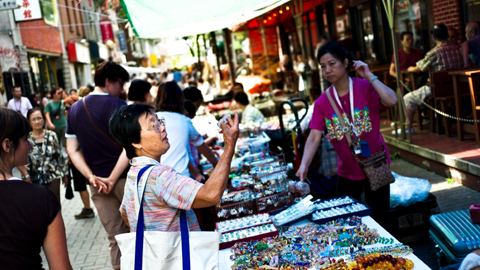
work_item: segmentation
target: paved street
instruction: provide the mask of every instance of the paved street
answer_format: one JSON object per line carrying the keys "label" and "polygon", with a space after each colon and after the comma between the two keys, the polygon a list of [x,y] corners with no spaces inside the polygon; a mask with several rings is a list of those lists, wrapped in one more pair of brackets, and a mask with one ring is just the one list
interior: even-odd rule
{"label": "paved street", "polygon": [[[75,270],[99,269],[111,269],[109,256],[108,243],[105,232],[97,215],[94,219],[79,220],[75,220],[73,215],[81,210],[82,204],[78,193],[75,193],[75,197],[71,200],[66,200],[63,195],[62,208],[66,229],[68,249],[71,263]],[[446,212],[466,209],[472,204],[480,202],[480,192],[474,190],[457,183],[450,184],[446,182],[446,179],[440,176],[402,160],[396,160],[392,162],[392,170],[402,175],[428,179],[432,184],[431,192],[437,197],[437,202],[442,212]],[[411,245],[415,249],[415,254],[434,270],[438,268],[434,251],[432,246],[427,240]],[[46,260],[44,259],[46,269],[47,269]]]}
{"label": "paved street", "polygon": [[[80,212],[83,205],[80,198],[79,193],[74,193],[75,197],[71,200],[65,199],[62,189],[62,213],[66,227],[67,245],[68,245],[69,257],[74,270],[100,269],[111,269],[108,242],[106,233],[97,215],[91,219],[76,220],[73,215]],[[44,265],[45,269],[49,269],[44,256],[43,257]]]}

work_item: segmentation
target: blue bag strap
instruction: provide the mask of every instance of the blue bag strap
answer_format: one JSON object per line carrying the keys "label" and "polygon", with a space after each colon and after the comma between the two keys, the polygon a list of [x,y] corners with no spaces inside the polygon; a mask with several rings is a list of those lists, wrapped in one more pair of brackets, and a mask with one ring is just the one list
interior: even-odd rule
{"label": "blue bag strap", "polygon": [[[137,224],[135,248],[135,257],[134,270],[142,270],[143,258],[144,227],[144,223],[143,200],[144,190],[142,191],[142,195],[140,201],[140,206]],[[151,165],[142,168],[139,172],[137,178],[136,187],[137,187],[141,178],[144,173]],[[136,189],[135,192],[137,192]]]}
{"label": "blue bag strap", "polygon": [[180,227],[181,231],[182,251],[182,258],[183,270],[189,270],[191,269],[190,262],[190,258],[189,237],[189,231],[187,219],[185,210],[181,210],[180,213]]}

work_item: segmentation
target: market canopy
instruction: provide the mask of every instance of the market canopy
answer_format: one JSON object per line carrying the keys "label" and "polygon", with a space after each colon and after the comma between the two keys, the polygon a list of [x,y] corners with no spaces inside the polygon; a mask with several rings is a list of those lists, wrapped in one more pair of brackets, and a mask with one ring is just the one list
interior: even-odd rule
{"label": "market canopy", "polygon": [[225,28],[230,28],[237,24],[250,20],[257,17],[290,1],[291,0],[205,0],[201,1],[195,0],[157,1],[145,0],[120,0],[127,14],[130,23],[136,35],[143,38],[180,37],[189,36],[219,30]]}

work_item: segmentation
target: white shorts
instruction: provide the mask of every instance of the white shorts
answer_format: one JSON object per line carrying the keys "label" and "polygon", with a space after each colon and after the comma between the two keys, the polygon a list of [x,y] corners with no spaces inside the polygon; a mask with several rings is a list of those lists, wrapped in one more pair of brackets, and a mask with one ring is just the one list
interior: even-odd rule
{"label": "white shorts", "polygon": [[418,89],[408,93],[403,97],[405,104],[405,106],[409,109],[413,111],[417,110],[418,106],[420,106],[425,99],[431,95],[431,91],[429,86],[422,86],[422,87]]}

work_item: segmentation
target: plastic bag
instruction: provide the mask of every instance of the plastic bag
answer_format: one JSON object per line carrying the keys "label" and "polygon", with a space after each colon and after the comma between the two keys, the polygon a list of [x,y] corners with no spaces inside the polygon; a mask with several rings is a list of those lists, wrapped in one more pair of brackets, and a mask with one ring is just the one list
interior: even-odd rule
{"label": "plastic bag", "polygon": [[431,184],[428,180],[419,178],[415,178],[402,176],[392,172],[392,173],[395,178],[395,182],[390,185],[390,207],[393,208],[400,206],[408,206],[423,201],[427,198],[431,188]]}
{"label": "plastic bag", "polygon": [[303,197],[309,194],[310,192],[310,188],[309,184],[305,182],[297,181],[290,180],[288,184],[288,188],[291,193],[296,193]]}

